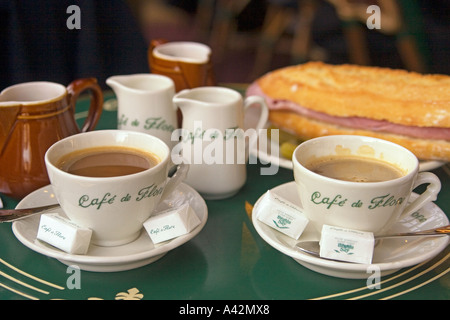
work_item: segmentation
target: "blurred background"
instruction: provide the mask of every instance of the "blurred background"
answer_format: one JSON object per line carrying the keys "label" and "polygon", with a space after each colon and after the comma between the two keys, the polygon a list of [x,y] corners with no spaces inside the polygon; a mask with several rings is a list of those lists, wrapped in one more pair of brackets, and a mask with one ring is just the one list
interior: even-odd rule
{"label": "blurred background", "polygon": [[[320,60],[331,64],[350,63],[405,69],[425,73],[450,74],[448,55],[450,51],[450,0],[207,0],[41,0],[0,0],[0,89],[19,82],[39,80],[47,80],[67,84],[75,78],[86,77],[96,77],[104,88],[106,78],[112,75],[149,72],[147,57],[148,44],[153,39],[197,41],[210,45],[213,50],[214,69],[218,83],[247,83],[273,69],[314,60]],[[66,11],[72,3],[80,7],[81,29],[69,29],[66,23],[71,14]],[[368,6],[376,4],[380,10],[379,28],[369,29],[367,23],[375,24],[374,11],[367,12]]]}

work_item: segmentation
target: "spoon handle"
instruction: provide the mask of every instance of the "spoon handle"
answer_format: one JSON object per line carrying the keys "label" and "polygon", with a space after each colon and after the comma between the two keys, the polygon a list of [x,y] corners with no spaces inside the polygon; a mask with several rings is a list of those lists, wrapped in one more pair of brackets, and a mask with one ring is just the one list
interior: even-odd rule
{"label": "spoon handle", "polygon": [[5,222],[10,222],[24,218],[29,216],[32,215],[40,213],[57,208],[61,205],[57,204],[51,204],[53,205],[49,205],[40,207],[31,208],[19,209],[8,209],[0,210],[0,223]]}
{"label": "spoon handle", "polygon": [[383,235],[377,236],[374,238],[378,239],[385,238],[397,237],[418,236],[437,235],[441,235],[450,234],[450,225],[446,225],[448,226],[439,227],[434,229],[426,230],[415,232],[400,233],[388,235]]}

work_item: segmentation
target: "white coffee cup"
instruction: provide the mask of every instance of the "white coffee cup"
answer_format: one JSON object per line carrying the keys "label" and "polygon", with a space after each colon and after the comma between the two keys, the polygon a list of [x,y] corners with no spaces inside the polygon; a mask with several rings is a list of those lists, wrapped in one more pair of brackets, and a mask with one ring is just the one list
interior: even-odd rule
{"label": "white coffee cup", "polygon": [[[427,203],[436,199],[441,187],[440,178],[429,172],[419,172],[419,163],[415,155],[405,148],[393,143],[383,140],[364,136],[338,135],[320,137],[306,141],[299,145],[294,152],[293,157],[294,176],[297,188],[305,213],[315,227],[320,232],[324,224],[382,234],[389,230],[393,224],[418,210]],[[401,177],[391,180],[376,182],[352,182],[325,177],[306,168],[305,165],[313,159],[335,154],[340,155],[344,154],[380,160],[391,164],[398,168],[404,173]],[[425,183],[429,184],[426,190],[415,201],[407,203],[414,188]]]}
{"label": "white coffee cup", "polygon": [[[79,225],[89,228],[93,231],[91,243],[102,246],[112,246],[121,245],[132,241],[138,237],[145,221],[150,217],[159,202],[166,196],[171,193],[184,178],[188,169],[188,165],[180,165],[175,175],[168,179],[168,172],[171,167],[170,151],[167,145],[158,138],[144,133],[120,130],[100,130],[70,136],[55,143],[46,152],[45,161],[51,184],[53,188],[57,199],[68,218]],[[121,146],[138,149],[144,152],[152,153],[160,160],[156,165],[140,172],[123,176],[105,177],[87,177],[69,173],[57,167],[58,161],[64,156],[74,151],[103,146]]]}

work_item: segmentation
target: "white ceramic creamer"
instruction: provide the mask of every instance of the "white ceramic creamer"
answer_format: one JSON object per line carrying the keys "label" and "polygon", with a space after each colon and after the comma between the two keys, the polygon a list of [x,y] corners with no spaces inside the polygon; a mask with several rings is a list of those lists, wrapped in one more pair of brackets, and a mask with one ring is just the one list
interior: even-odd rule
{"label": "white ceramic creamer", "polygon": [[[190,164],[190,170],[185,181],[208,199],[221,199],[230,197],[239,191],[246,181],[246,162],[248,158],[248,139],[252,144],[258,136],[257,130],[263,128],[268,118],[268,109],[263,98],[258,96],[250,96],[245,99],[236,91],[228,88],[220,87],[201,87],[183,90],[175,95],[173,102],[181,111],[183,116],[182,127],[179,135],[180,141],[173,153],[179,152],[183,159]],[[255,128],[244,131],[244,113],[250,106],[256,104],[262,107],[259,120]]]}
{"label": "white ceramic creamer", "polygon": [[147,133],[162,139],[170,148],[175,144],[171,141],[171,135],[174,130],[178,128],[177,121],[176,109],[172,101],[175,91],[173,80],[163,75],[149,74],[134,74],[130,75],[122,75],[109,77],[106,82],[114,91],[118,102],[118,129],[135,131]]}

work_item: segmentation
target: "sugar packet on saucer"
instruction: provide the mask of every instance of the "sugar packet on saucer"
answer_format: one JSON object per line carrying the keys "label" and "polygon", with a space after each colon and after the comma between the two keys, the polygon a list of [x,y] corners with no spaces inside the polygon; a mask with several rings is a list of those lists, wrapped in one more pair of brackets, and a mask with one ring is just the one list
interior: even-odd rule
{"label": "sugar packet on saucer", "polygon": [[358,263],[370,264],[372,260],[374,248],[374,237],[373,233],[326,225],[323,225],[320,242],[320,256],[326,258],[343,261]]}
{"label": "sugar packet on saucer", "polygon": [[175,238],[188,233],[198,226],[201,222],[194,211],[188,203],[186,203],[175,209],[172,208],[156,214],[144,222],[144,227],[149,235],[153,243],[158,243]]}
{"label": "sugar packet on saucer", "polygon": [[37,239],[47,243],[70,254],[86,254],[89,247],[92,234],[92,230],[78,225],[56,213],[41,214],[37,237]]}
{"label": "sugar packet on saucer", "polygon": [[304,214],[301,208],[292,203],[269,190],[264,196],[259,204],[260,209],[258,214],[257,219],[278,231],[283,233],[297,240],[303,232],[309,221]]}

